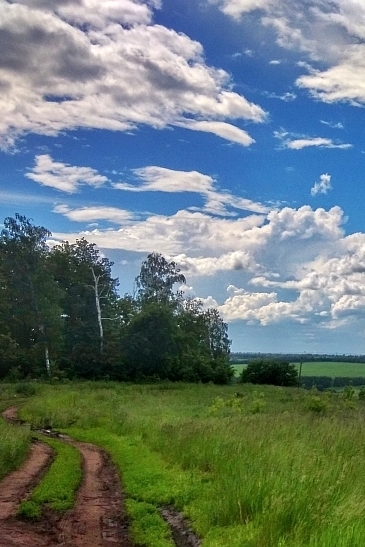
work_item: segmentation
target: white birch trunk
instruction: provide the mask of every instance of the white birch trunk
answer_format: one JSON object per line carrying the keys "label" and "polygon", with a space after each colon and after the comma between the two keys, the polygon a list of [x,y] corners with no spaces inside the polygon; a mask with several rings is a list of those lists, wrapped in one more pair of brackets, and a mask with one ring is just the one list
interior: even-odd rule
{"label": "white birch trunk", "polygon": [[100,343],[100,351],[102,354],[103,350],[103,331],[102,318],[100,302],[99,288],[99,284],[100,276],[96,276],[93,268],[91,268],[92,273],[94,281],[95,305],[96,303],[97,316],[99,329]]}

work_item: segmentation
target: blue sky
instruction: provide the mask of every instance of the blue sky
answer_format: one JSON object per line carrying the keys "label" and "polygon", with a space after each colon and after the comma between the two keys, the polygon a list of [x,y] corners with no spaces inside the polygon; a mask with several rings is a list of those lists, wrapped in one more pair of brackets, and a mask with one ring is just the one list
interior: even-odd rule
{"label": "blue sky", "polygon": [[130,292],[142,261],[153,250],[178,263],[187,280],[184,292],[218,308],[228,323],[233,351],[365,353],[365,237],[364,204],[365,5],[362,0],[139,0],[0,0],[0,162],[0,219],[20,213],[53,231],[52,242],[85,237],[115,262],[114,275],[120,278],[120,293]]}

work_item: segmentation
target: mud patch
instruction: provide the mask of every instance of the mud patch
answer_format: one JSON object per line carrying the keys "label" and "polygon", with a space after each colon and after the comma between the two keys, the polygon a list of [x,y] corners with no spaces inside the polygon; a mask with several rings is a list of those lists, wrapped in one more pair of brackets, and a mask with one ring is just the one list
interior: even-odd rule
{"label": "mud patch", "polygon": [[59,523],[61,545],[76,547],[109,547],[113,544],[125,547],[132,547],[133,545],[129,538],[128,529],[128,522],[124,510],[119,478],[116,469],[106,452],[95,446],[87,443],[72,442],[81,452],[83,459],[83,465],[84,479],[77,496],[77,501],[75,509],[67,514]]}
{"label": "mud patch", "polygon": [[192,530],[190,522],[178,511],[172,507],[164,507],[160,509],[160,514],[169,525],[176,547],[200,547],[201,543],[199,539],[196,534]]}
{"label": "mud patch", "polygon": [[37,484],[44,474],[52,460],[53,452],[51,448],[39,442],[34,442],[31,447],[27,460],[23,463],[21,467],[7,475],[0,483],[0,521],[15,515],[19,505],[29,494],[35,485]]}

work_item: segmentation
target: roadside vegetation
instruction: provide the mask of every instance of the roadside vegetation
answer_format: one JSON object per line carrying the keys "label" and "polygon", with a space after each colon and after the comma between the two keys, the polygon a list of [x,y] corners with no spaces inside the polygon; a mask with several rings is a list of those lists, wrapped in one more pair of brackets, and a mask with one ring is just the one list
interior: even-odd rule
{"label": "roadside vegetation", "polygon": [[[15,428],[4,421],[0,415],[0,480],[7,474],[18,467],[25,459],[28,453],[30,445],[30,433],[29,428],[23,427],[19,428]],[[0,385],[0,413],[8,407],[12,406],[18,401],[22,402],[23,398],[19,398],[18,386],[14,385]]]}
{"label": "roadside vegetation", "polygon": [[106,449],[120,470],[128,501],[127,508],[133,519],[133,533],[139,543],[152,547],[171,547],[171,540],[165,523],[160,516],[159,509],[166,505],[173,505],[191,519],[194,529],[202,538],[204,547],[305,547],[362,547],[365,534],[365,471],[362,464],[365,457],[364,402],[351,387],[341,393],[322,393],[293,388],[245,385],[226,386],[174,384],[130,385],[83,382],[85,383],[42,387],[41,393],[27,400],[21,411],[21,417],[40,427],[48,425],[66,432],[75,438],[95,443]]}

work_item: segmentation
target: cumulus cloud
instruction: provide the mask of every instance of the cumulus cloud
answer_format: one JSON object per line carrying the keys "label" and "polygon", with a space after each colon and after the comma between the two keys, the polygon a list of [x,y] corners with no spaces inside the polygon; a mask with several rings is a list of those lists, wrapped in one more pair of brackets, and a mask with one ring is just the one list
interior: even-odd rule
{"label": "cumulus cloud", "polygon": [[25,174],[26,177],[42,185],[54,188],[61,191],[69,193],[75,193],[81,185],[85,184],[94,187],[99,187],[109,180],[105,176],[101,175],[95,170],[89,167],[81,167],[73,166],[60,162],[56,162],[47,154],[42,154],[35,157],[35,165],[30,171]]}
{"label": "cumulus cloud", "polygon": [[247,133],[230,124],[236,118],[260,123],[267,117],[263,109],[232,90],[229,75],[221,69],[209,67],[205,62],[202,45],[183,34],[153,23],[153,10],[159,7],[160,1],[112,0],[105,2],[86,0],[52,2],[48,0],[0,0],[0,45],[1,49],[0,70],[0,106],[2,114],[0,121],[0,145],[4,148],[12,146],[20,134],[31,132],[53,136],[66,129],[93,128],[123,131],[145,124],[158,128],[181,124],[194,130],[207,131],[245,146],[254,141]]}
{"label": "cumulus cloud", "polygon": [[217,4],[224,13],[238,21],[250,12],[256,11],[263,25],[271,27],[276,32],[278,44],[283,48],[296,50],[307,56],[312,64],[320,61],[327,66],[318,70],[307,64],[310,73],[299,77],[296,82],[299,87],[306,89],[315,97],[325,102],[347,101],[353,104],[365,104],[365,88],[362,75],[365,67],[365,3],[358,0],[313,0],[309,4],[298,0],[210,0],[211,3]]}
{"label": "cumulus cloud", "polygon": [[78,221],[89,221],[101,219],[114,219],[119,228],[86,230],[72,234],[54,234],[54,238],[71,240],[84,236],[102,248],[148,253],[152,251],[161,252],[170,259],[175,260],[184,273],[196,279],[218,275],[224,279],[242,279],[242,285],[227,283],[229,296],[221,302],[211,297],[203,299],[206,305],[217,305],[227,321],[243,320],[247,322],[266,325],[283,321],[292,321],[302,324],[310,322],[330,328],[338,321],[347,322],[365,312],[365,234],[360,233],[346,236],[343,229],[344,218],[342,210],[338,207],[327,210],[306,206],[296,209],[287,207],[265,215],[251,215],[239,219],[213,217],[199,212],[180,211],[172,216],[150,216],[144,219],[129,218],[128,212],[111,208],[99,209],[95,208],[73,209],[63,206],[54,210]]}
{"label": "cumulus cloud", "polygon": [[326,194],[332,189],[331,180],[331,176],[328,174],[322,174],[319,181],[317,181],[311,189],[311,194],[312,196],[316,196],[318,194]]}

